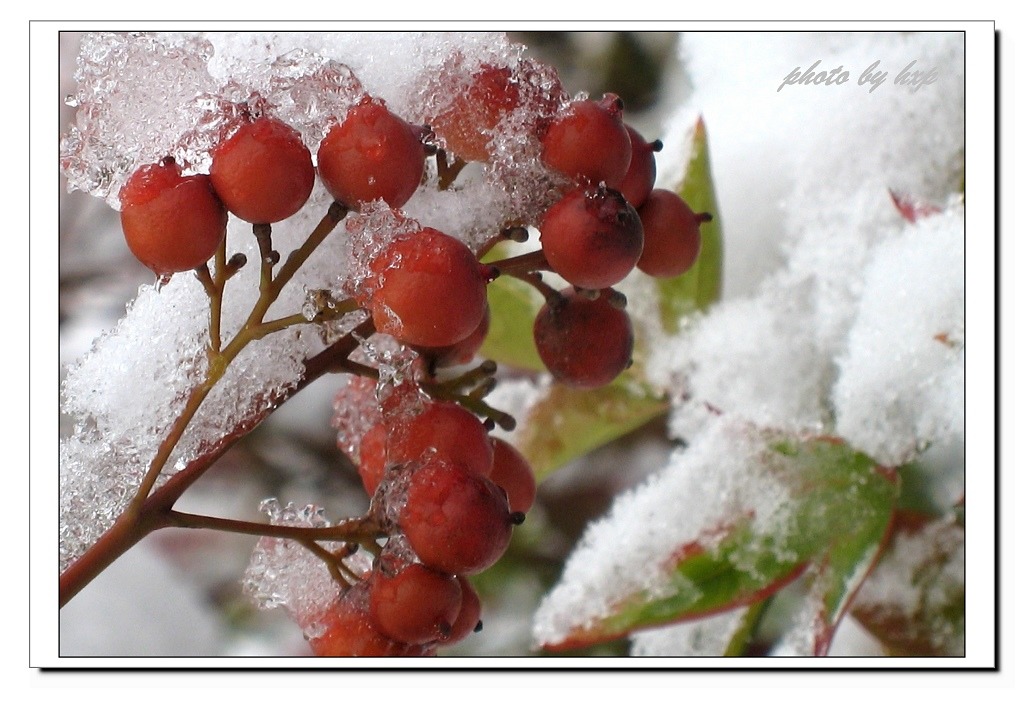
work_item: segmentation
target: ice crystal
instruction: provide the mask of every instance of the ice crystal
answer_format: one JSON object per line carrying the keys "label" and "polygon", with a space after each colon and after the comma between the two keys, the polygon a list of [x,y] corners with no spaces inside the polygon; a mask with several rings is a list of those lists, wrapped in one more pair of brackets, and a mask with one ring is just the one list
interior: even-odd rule
{"label": "ice crystal", "polygon": [[[243,581],[243,589],[258,606],[264,608],[284,607],[302,624],[320,615],[338,598],[341,588],[331,575],[324,561],[313,554],[298,541],[274,537],[262,537],[256,545]],[[267,515],[271,524],[307,528],[323,528],[331,525],[323,509],[314,505],[297,506],[293,503],[283,505],[275,499],[268,499],[261,504],[261,511]],[[345,561],[356,572],[366,570],[359,566],[364,563],[360,556]],[[320,543],[328,553],[342,548],[342,543]]]}

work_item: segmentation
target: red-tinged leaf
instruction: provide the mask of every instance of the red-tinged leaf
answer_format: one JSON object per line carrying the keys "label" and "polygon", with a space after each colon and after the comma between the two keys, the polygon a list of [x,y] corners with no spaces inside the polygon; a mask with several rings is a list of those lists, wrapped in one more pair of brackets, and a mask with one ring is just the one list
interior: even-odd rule
{"label": "red-tinged leaf", "polygon": [[[805,614],[812,619],[807,627],[793,627],[787,637],[787,644],[807,648],[807,653],[819,657],[827,656],[838,625],[847,612],[857,592],[876,564],[884,548],[884,534],[882,539],[861,549],[861,540],[851,539],[841,539],[831,548],[824,558],[808,568],[806,574],[811,580],[804,601],[805,606],[812,611]],[[793,640],[800,637],[804,640]]]}
{"label": "red-tinged leaf", "polygon": [[[881,536],[874,526],[862,527],[852,535],[838,537],[812,570],[815,576],[811,589],[819,614],[814,626],[813,652],[815,656],[823,657],[828,654],[836,629],[851,605],[859,589],[878,562],[891,529],[895,512],[891,512]],[[886,475],[889,471],[881,467],[878,472]]]}
{"label": "red-tinged leaf", "polygon": [[765,600],[814,565],[820,570],[819,586],[827,629],[835,626],[885,538],[898,495],[898,478],[838,439],[782,440],[766,438],[763,455],[751,463],[762,466],[788,490],[791,499],[773,514],[772,520],[758,520],[751,514],[732,519],[704,531],[694,540],[680,545],[677,553],[660,568],[653,568],[652,591],[637,592],[621,599],[602,617],[584,619],[561,640],[548,645],[548,649],[562,650],[614,639],[644,628],[690,620]]}
{"label": "red-tinged leaf", "polygon": [[[964,531],[962,522],[955,513],[923,523],[920,514],[906,515],[901,513],[890,543],[877,567],[865,582],[852,607],[852,614],[895,655],[914,656],[963,656],[965,649],[965,590],[964,567],[965,562]],[[900,594],[888,593],[891,588],[901,588]]]}
{"label": "red-tinged leaf", "polygon": [[928,216],[940,213],[942,210],[937,206],[903,193],[897,193],[890,189],[889,194],[894,205],[906,221],[913,223],[919,219]]}
{"label": "red-tinged leaf", "polygon": [[670,633],[663,633],[657,630],[633,634],[630,653],[637,656],[733,657],[741,657],[747,654],[754,640],[754,633],[763,619],[769,603],[762,602],[681,624],[672,628]]}

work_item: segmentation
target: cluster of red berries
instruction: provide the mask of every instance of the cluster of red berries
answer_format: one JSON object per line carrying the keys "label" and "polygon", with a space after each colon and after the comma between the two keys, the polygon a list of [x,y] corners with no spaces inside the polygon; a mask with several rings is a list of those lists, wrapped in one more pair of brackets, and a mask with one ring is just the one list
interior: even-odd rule
{"label": "cluster of red berries", "polygon": [[318,168],[314,167],[312,156],[297,130],[270,116],[247,119],[227,138],[214,147],[209,175],[182,176],[181,168],[170,159],[138,169],[120,191],[122,227],[129,247],[139,260],[159,274],[186,271],[202,266],[213,256],[224,237],[228,211],[251,224],[273,224],[296,214],[309,199],[317,172],[330,193],[342,204],[352,207],[381,198],[395,207],[405,203],[420,184],[425,157],[422,131],[389,112],[383,104],[365,98],[325,135],[317,154]]}
{"label": "cluster of red berries", "polygon": [[623,103],[617,96],[608,93],[599,100],[575,100],[555,118],[541,138],[541,159],[554,170],[574,180],[572,188],[543,215],[539,228],[545,264],[573,286],[558,293],[548,292],[545,305],[535,319],[534,338],[541,360],[558,380],[579,388],[599,387],[612,382],[631,362],[633,343],[632,324],[624,309],[625,299],[612,289],[635,268],[657,277],[676,277],[688,271],[696,261],[700,246],[699,225],[711,215],[694,213],[676,193],[654,188],[656,169],[654,154],[662,148],[660,141],[649,142],[622,120]]}
{"label": "cluster of red berries", "polygon": [[[369,573],[356,585],[349,588],[310,626],[318,628],[309,642],[317,654],[335,656],[368,654],[419,655],[433,653],[438,646],[454,644],[482,625],[480,600],[467,577],[491,567],[502,555],[510,542],[513,526],[522,522],[534,501],[537,488],[531,466],[513,446],[488,434],[488,428],[473,414],[455,403],[425,399],[407,384],[370,409],[378,414],[357,445],[358,472],[371,501],[371,511],[388,531],[388,540]],[[374,394],[358,379],[341,393],[345,397],[366,398]],[[341,436],[338,445],[348,447]]]}
{"label": "cluster of red berries", "polygon": [[[539,219],[540,252],[487,265],[461,240],[432,228],[416,226],[393,236],[368,258],[366,283],[355,295],[356,303],[370,314],[375,329],[420,353],[427,379],[440,367],[471,362],[486,336],[490,322],[486,285],[501,274],[522,278],[539,288],[547,300],[535,318],[534,339],[542,361],[558,381],[580,388],[603,387],[631,363],[634,336],[624,297],[613,288],[635,268],[658,277],[675,277],[694,265],[700,246],[699,226],[710,215],[696,214],[673,192],[653,189],[660,141],[649,142],[622,121],[623,102],[611,93],[598,100],[567,100],[559,84],[524,80],[523,72],[537,73],[536,65],[526,60],[514,68],[482,66],[462,89],[429,117],[429,127],[411,123],[391,112],[383,102],[366,96],[330,128],[313,157],[297,131],[271,116],[248,117],[212,151],[210,174],[185,176],[171,159],[139,169],[121,189],[122,223],[127,243],[138,259],[160,275],[203,267],[222,245],[229,212],[254,225],[267,225],[292,217],[309,199],[316,175],[337,202],[354,211],[380,199],[397,213],[420,186],[429,154],[459,162],[492,160],[492,138],[508,115],[528,104],[541,160],[562,192]],[[310,633],[313,650],[322,655],[424,654],[461,639],[480,623],[480,601],[466,577],[492,566],[508,547],[513,529],[534,502],[535,482],[529,463],[511,446],[493,436],[478,416],[452,401],[425,400],[417,394],[380,401],[377,419],[358,440],[358,470],[387,540],[369,572],[347,588],[322,618],[300,620],[319,629]],[[541,271],[553,271],[571,285],[560,292],[544,283]],[[527,225],[516,225],[507,231],[523,234]]]}

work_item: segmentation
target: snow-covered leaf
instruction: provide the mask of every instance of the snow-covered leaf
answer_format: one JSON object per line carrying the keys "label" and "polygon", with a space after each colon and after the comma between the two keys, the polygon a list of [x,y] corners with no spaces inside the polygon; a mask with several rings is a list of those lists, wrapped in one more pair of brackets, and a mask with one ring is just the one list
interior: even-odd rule
{"label": "snow-covered leaf", "polygon": [[[811,563],[820,565],[828,620],[833,625],[883,540],[898,496],[897,477],[837,439],[796,437],[764,432],[742,434],[727,426],[719,426],[671,463],[665,473],[632,496],[620,499],[608,518],[594,528],[567,564],[564,577],[539,610],[536,631],[538,642],[551,649],[579,647],[629,634],[639,629],[700,617],[760,601],[800,575]],[[632,524],[658,540],[623,534],[621,524]],[[573,603],[600,588],[601,598],[577,605]],[[702,479],[717,469],[718,490]]]}
{"label": "snow-covered leaf", "polygon": [[801,600],[801,604],[787,632],[773,650],[773,655],[812,656],[822,657],[828,654],[838,627],[861,585],[875,565],[883,549],[883,539],[872,534],[869,540],[862,535],[852,538],[838,538],[824,558],[811,565],[805,573],[808,587]]}
{"label": "snow-covered leaf", "polygon": [[953,515],[922,523],[918,516],[899,516],[892,541],[878,566],[865,583],[852,609],[854,616],[884,643],[891,654],[919,656],[963,656],[965,649],[965,539],[962,521]]}

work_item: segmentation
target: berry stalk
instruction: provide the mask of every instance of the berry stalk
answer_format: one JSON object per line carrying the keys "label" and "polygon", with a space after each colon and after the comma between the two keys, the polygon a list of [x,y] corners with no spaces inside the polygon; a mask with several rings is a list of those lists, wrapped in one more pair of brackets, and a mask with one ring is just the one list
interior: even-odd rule
{"label": "berry stalk", "polygon": [[214,530],[256,536],[266,536],[290,539],[305,543],[326,541],[347,542],[364,545],[382,535],[384,531],[379,524],[367,516],[347,519],[328,527],[301,527],[254,522],[187,513],[175,510],[168,510],[162,514],[163,522],[162,527],[170,527]]}

